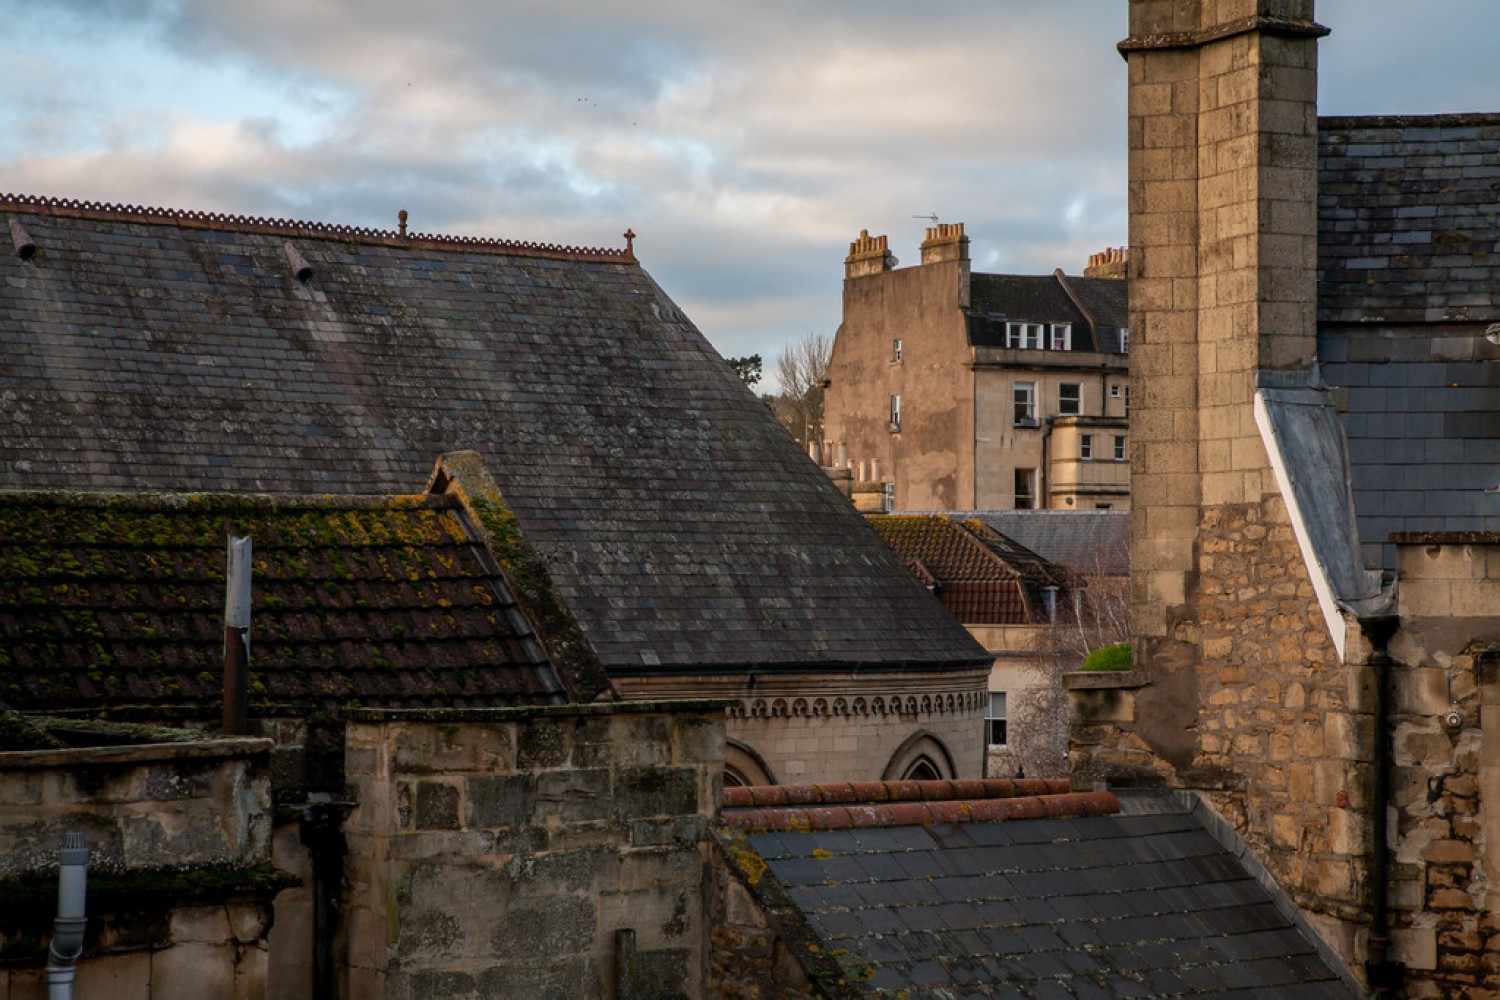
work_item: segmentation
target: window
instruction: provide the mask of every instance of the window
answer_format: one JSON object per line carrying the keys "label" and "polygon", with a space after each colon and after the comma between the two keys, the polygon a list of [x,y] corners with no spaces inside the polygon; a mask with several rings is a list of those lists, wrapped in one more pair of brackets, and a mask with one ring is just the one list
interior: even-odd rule
{"label": "window", "polygon": [[1036,350],[1042,349],[1043,325],[1038,323],[1008,322],[1007,326],[1006,347],[1023,349]]}
{"label": "window", "polygon": [[1036,509],[1036,469],[1016,469],[1014,473],[1014,508],[1019,509]]}
{"label": "window", "polygon": [[1061,383],[1059,387],[1059,401],[1058,405],[1059,413],[1065,415],[1077,415],[1081,413],[1081,385],[1074,383]]}
{"label": "window", "polygon": [[1114,460],[1123,462],[1126,458],[1125,436],[1115,436],[1113,444]]}
{"label": "window", "polygon": [[1129,338],[1129,334],[1127,329],[1122,328],[1119,333],[1120,349],[1120,353],[1128,353]]}
{"label": "window", "polygon": [[1071,349],[1071,324],[1051,324],[1051,336],[1050,349],[1054,351],[1067,351]]}
{"label": "window", "polygon": [[1122,395],[1122,385],[1118,383],[1111,385],[1111,398],[1120,398]]}
{"label": "window", "polygon": [[889,421],[889,428],[892,430],[899,430],[901,422],[901,399],[900,395],[892,395],[890,398]]}
{"label": "window", "polygon": [[1080,448],[1079,457],[1085,460],[1092,459],[1093,455],[1092,453],[1093,449],[1092,435],[1088,434],[1080,435]]}
{"label": "window", "polygon": [[986,728],[986,744],[993,746],[1005,746],[1007,742],[1007,709],[1005,692],[990,692],[985,722]]}
{"label": "window", "polygon": [[901,362],[903,357],[903,343],[901,338],[895,338],[892,343],[892,353],[891,362],[896,363]]}
{"label": "window", "polygon": [[1108,503],[1095,503],[1095,509],[1101,510],[1105,510],[1112,509],[1112,504]]}
{"label": "window", "polygon": [[1125,411],[1125,416],[1129,417],[1130,411],[1130,390],[1128,385],[1123,387],[1123,395]]}
{"label": "window", "polygon": [[1014,423],[1019,426],[1036,426],[1036,388],[1034,382],[1016,382],[1013,387]]}

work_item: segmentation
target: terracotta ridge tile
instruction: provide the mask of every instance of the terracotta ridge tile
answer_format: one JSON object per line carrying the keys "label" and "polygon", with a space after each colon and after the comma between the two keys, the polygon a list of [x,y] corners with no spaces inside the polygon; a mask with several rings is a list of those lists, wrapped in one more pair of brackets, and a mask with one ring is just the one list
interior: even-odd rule
{"label": "terracotta ridge tile", "polygon": [[1106,791],[1028,795],[1004,798],[958,799],[884,802],[864,804],[751,808],[725,812],[722,819],[726,825],[744,833],[818,831],[936,824],[1111,815],[1119,811],[1119,802],[1114,794]]}
{"label": "terracotta ridge tile", "polygon": [[725,808],[957,800],[971,800],[1059,795],[1069,791],[1068,779],[985,779],[877,781],[792,785],[747,786],[729,787],[724,790]]}
{"label": "terracotta ridge tile", "polygon": [[212,212],[120,204],[0,192],[0,209],[67,218],[92,219],[223,231],[342,240],[404,248],[449,249],[572,260],[637,263],[633,250],[634,232],[627,232],[624,249],[595,248],[494,238],[419,233],[405,234],[395,231],[303,220],[277,219]]}

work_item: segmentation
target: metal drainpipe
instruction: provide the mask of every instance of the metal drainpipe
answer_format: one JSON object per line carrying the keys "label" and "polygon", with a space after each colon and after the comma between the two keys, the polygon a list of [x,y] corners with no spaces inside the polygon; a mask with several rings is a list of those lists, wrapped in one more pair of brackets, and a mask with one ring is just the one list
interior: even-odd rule
{"label": "metal drainpipe", "polygon": [[1047,490],[1050,485],[1050,439],[1053,429],[1052,419],[1048,418],[1043,436],[1040,467],[1037,472],[1036,495],[1033,506],[1034,509],[1050,509],[1050,502],[1047,498]]}
{"label": "metal drainpipe", "polygon": [[1361,631],[1372,646],[1369,663],[1374,673],[1374,728],[1372,754],[1370,894],[1371,900],[1371,925],[1366,966],[1367,980],[1376,997],[1397,996],[1405,967],[1389,960],[1388,816],[1392,752],[1390,730],[1390,668],[1394,662],[1387,652],[1388,644],[1398,627],[1399,619],[1393,616],[1359,620]]}
{"label": "metal drainpipe", "polygon": [[49,946],[46,970],[49,1000],[71,1000],[77,961],[82,954],[86,920],[85,911],[88,851],[85,834],[80,832],[66,832],[60,854],[58,904],[52,940]]}
{"label": "metal drainpipe", "polygon": [[334,939],[338,929],[345,850],[342,824],[354,803],[344,801],[310,799],[304,806],[300,836],[309,853],[312,869],[313,923],[313,1000],[334,1000],[336,987]]}

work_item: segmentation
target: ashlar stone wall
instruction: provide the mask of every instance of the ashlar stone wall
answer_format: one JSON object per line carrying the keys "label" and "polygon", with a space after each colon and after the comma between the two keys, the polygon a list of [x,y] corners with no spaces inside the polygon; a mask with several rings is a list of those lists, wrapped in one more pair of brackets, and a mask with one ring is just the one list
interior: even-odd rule
{"label": "ashlar stone wall", "polygon": [[769,784],[897,779],[917,756],[927,755],[942,777],[977,778],[983,774],[986,670],[954,671],[879,672],[854,675],[798,674],[665,676],[616,678],[616,687],[625,699],[708,697],[728,700],[727,737],[750,755]]}
{"label": "ashlar stone wall", "polygon": [[350,712],[345,767],[357,803],[346,824],[347,994],[373,1000],[507,996],[535,998],[684,998],[702,995],[707,934],[703,899],[708,876],[707,826],[719,807],[724,753],[723,703],[688,703],[633,702],[533,709]]}

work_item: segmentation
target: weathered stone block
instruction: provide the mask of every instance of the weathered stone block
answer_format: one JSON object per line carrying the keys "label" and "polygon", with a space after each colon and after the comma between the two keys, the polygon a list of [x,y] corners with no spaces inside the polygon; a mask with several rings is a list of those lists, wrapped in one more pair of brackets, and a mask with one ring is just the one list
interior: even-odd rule
{"label": "weathered stone block", "polygon": [[593,942],[597,914],[594,902],[591,898],[546,896],[516,899],[507,910],[504,920],[493,925],[490,934],[491,956],[502,961],[532,960],[541,955],[562,957],[587,951]]}
{"label": "weathered stone block", "polygon": [[235,983],[235,952],[232,946],[193,942],[179,945],[153,954],[151,965],[151,988],[153,997],[232,997]]}
{"label": "weathered stone block", "polygon": [[227,912],[222,905],[187,907],[176,909],[171,916],[171,937],[174,943],[199,942],[222,944],[230,940],[231,932]]}
{"label": "weathered stone block", "polygon": [[[74,986],[75,996],[82,998],[96,997],[111,1000],[152,1000],[151,983],[151,953],[139,952],[102,956],[86,959],[79,963]],[[0,984],[0,996],[8,996],[14,1000],[46,997],[46,988],[39,982],[35,995],[18,986],[7,994]]]}
{"label": "weathered stone block", "polygon": [[699,810],[697,773],[691,768],[651,768],[647,769],[622,769],[616,777],[614,803],[617,817],[635,819],[659,816],[696,814]]}
{"label": "weathered stone block", "polygon": [[465,825],[471,828],[511,827],[530,823],[537,798],[536,779],[532,774],[467,778],[464,785]]}
{"label": "weathered stone block", "polygon": [[449,902],[439,908],[420,908],[415,906],[404,908],[400,915],[396,939],[391,948],[392,962],[409,967],[417,967],[448,963],[451,959],[473,955],[477,942],[474,928],[461,918],[461,912]]}
{"label": "weathered stone block", "polygon": [[456,830],[460,828],[459,806],[459,790],[454,784],[436,781],[419,781],[416,786],[414,823],[419,830]]}
{"label": "weathered stone block", "polygon": [[580,823],[604,819],[612,814],[610,797],[611,777],[609,770],[599,768],[582,770],[565,770],[541,773],[536,777],[535,808],[538,822]]}
{"label": "weathered stone block", "polygon": [[532,720],[523,725],[518,735],[516,765],[518,770],[553,768],[561,766],[570,759],[572,748],[572,724],[555,719],[543,718]]}
{"label": "weathered stone block", "polygon": [[618,850],[613,847],[594,847],[578,850],[554,851],[514,858],[503,869],[504,876],[515,895],[544,896],[568,893],[590,894],[619,883],[622,875],[623,864]]}

